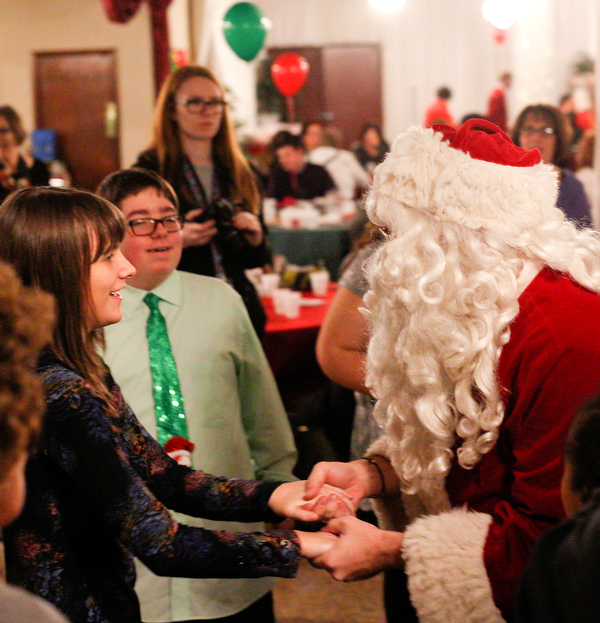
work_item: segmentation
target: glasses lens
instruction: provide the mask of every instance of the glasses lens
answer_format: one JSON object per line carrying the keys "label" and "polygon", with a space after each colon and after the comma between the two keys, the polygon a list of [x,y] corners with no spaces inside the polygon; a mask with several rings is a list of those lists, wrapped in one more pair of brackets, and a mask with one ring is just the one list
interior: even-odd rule
{"label": "glasses lens", "polygon": [[531,136],[537,134],[544,136],[550,136],[554,134],[554,128],[548,126],[541,128],[534,127],[530,126],[526,126],[522,129],[523,133]]}
{"label": "glasses lens", "polygon": [[166,217],[162,219],[162,223],[165,228],[167,232],[172,232],[179,231],[182,225],[180,217],[176,216]]}
{"label": "glasses lens", "polygon": [[130,221],[129,225],[134,235],[140,236],[152,234],[155,228],[155,223],[154,219],[137,219],[139,220]]}

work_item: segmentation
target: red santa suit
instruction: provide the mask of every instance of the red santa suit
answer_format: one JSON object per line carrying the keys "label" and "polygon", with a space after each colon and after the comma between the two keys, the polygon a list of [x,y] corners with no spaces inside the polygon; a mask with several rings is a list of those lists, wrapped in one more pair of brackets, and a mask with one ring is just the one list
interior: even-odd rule
{"label": "red santa suit", "polygon": [[[583,402],[600,391],[600,296],[578,285],[568,276],[543,267],[518,298],[519,312],[510,325],[510,339],[502,349],[495,373],[505,409],[496,444],[469,470],[460,466],[455,453],[451,468],[440,489],[420,490],[414,495],[403,495],[401,505],[394,497],[375,501],[383,528],[404,531],[403,552],[411,600],[421,621],[440,623],[500,622],[512,620],[513,602],[520,578],[538,537],[564,516],[560,495],[564,447],[571,420]],[[482,156],[468,141],[453,151],[429,131],[413,129],[399,139],[375,181],[376,195],[368,209],[371,219],[394,229],[395,201],[433,215],[436,219],[457,221],[477,231],[489,225],[502,214],[502,227],[510,237],[563,216],[553,212],[551,184],[544,165],[519,162],[532,152],[515,153],[509,159],[512,166],[500,167],[490,164],[504,152],[505,133],[496,143],[492,134],[487,150],[493,152],[488,163],[477,159]],[[386,456],[396,468],[406,457],[397,427],[370,447],[369,454]],[[492,202],[486,202],[488,190],[495,190],[502,175],[507,176],[506,192],[494,193]],[[484,131],[498,131],[491,123],[474,121],[468,125],[484,124]],[[432,181],[432,188],[418,175],[425,170]]]}

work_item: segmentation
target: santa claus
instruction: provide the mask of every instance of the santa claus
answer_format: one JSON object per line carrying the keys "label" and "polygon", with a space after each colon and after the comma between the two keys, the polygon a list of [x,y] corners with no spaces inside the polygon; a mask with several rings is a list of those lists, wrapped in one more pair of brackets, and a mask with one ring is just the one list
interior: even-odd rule
{"label": "santa claus", "polygon": [[600,389],[600,243],[597,233],[577,230],[555,206],[558,179],[553,168],[542,163],[540,151],[517,148],[505,133],[488,121],[473,119],[457,130],[447,126],[413,127],[398,138],[386,160],[376,170],[368,204],[370,220],[390,231],[390,239],[374,256],[368,269],[370,290],[364,299],[371,328],[366,379],[377,402],[375,413],[387,431],[363,459],[349,463],[318,463],[309,479],[306,497],[311,498],[323,481],[343,487],[357,505],[363,497],[374,497],[380,521],[379,529],[352,517],[333,519],[327,528],[340,536],[336,546],[312,562],[331,571],[337,580],[364,578],[385,569],[401,569],[418,621],[456,623],[511,620],[515,593],[525,565],[538,536],[565,516],[559,496],[565,438],[576,409]]}

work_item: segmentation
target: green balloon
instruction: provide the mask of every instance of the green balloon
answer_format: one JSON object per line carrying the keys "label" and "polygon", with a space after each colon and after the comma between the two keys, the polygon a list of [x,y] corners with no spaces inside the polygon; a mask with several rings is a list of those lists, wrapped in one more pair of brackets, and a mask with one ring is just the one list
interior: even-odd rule
{"label": "green balloon", "polygon": [[250,61],[256,57],[263,46],[266,37],[268,20],[263,15],[260,9],[252,3],[246,2],[239,2],[231,7],[227,12],[222,23],[224,36],[232,50],[243,60]]}

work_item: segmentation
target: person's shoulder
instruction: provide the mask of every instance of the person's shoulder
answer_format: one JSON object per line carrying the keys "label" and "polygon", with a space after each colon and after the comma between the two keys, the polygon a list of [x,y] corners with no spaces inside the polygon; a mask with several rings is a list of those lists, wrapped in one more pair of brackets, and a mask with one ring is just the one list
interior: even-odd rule
{"label": "person's shoulder", "polygon": [[66,618],[50,603],[18,587],[7,585],[2,582],[0,585],[0,623],[30,623],[35,621],[35,623],[68,623]]}
{"label": "person's shoulder", "polygon": [[49,350],[45,349],[40,356],[36,370],[46,388],[47,393],[50,388],[54,388],[57,391],[68,387],[74,389],[85,387],[85,382],[82,376],[66,363]]}
{"label": "person's shoulder", "polygon": [[180,279],[183,292],[204,297],[217,296],[225,300],[236,300],[240,298],[239,294],[228,284],[222,280],[215,277],[200,275],[183,271],[177,271]]}

